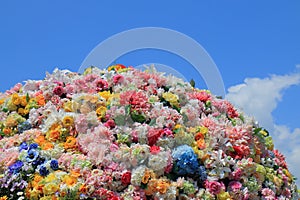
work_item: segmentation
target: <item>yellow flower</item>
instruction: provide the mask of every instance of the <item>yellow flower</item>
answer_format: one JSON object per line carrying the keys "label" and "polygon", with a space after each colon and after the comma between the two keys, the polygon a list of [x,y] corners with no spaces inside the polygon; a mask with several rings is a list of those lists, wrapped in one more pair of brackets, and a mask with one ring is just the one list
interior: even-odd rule
{"label": "yellow flower", "polygon": [[0,196],[0,200],[7,200],[8,198],[6,195],[1,197]]}
{"label": "yellow flower", "polygon": [[107,101],[112,95],[111,95],[110,91],[102,91],[98,93],[100,94],[99,95]]}
{"label": "yellow flower", "polygon": [[74,125],[74,121],[73,117],[69,116],[65,116],[63,119],[63,126],[67,128],[68,128]]}
{"label": "yellow flower", "polygon": [[97,108],[96,112],[99,117],[104,118],[106,113],[107,108],[104,106],[99,106],[101,107]]}
{"label": "yellow flower", "polygon": [[15,94],[12,94],[11,100],[14,105],[18,106],[21,102],[21,100],[18,94],[17,93],[13,93]]}
{"label": "yellow flower", "polygon": [[217,195],[217,199],[220,200],[230,200],[233,198],[231,198],[229,193],[227,192],[222,191]]}
{"label": "yellow flower", "polygon": [[21,106],[25,107],[27,104],[27,100],[26,96],[22,96],[21,99],[21,104],[20,102]]}
{"label": "yellow flower", "polygon": [[174,130],[179,129],[183,126],[179,124],[177,124],[174,126]]}
{"label": "yellow flower", "polygon": [[18,108],[18,114],[22,115],[23,116],[27,115],[29,112],[29,110],[27,109],[22,108]]}
{"label": "yellow flower", "polygon": [[44,181],[46,183],[50,183],[56,180],[57,179],[54,173],[49,174],[46,178],[45,176]]}
{"label": "yellow flower", "polygon": [[43,192],[45,195],[49,195],[53,194],[59,190],[59,185],[54,183],[50,183],[46,184],[43,188]]}
{"label": "yellow flower", "polygon": [[291,174],[287,169],[283,169],[283,173],[290,179],[288,180],[292,180],[292,178],[293,178]]}
{"label": "yellow flower", "polygon": [[0,105],[1,105],[6,101],[4,99],[0,99]]}
{"label": "yellow flower", "polygon": [[200,127],[200,131],[204,136],[207,132],[208,134],[208,128],[203,126]]}
{"label": "yellow flower", "polygon": [[63,104],[63,109],[67,112],[72,112],[73,110],[72,101],[68,101]]}
{"label": "yellow flower", "polygon": [[65,175],[62,179],[62,180],[66,185],[70,187],[71,186],[72,186],[77,183],[77,178],[73,176],[67,175]]}
{"label": "yellow flower", "polygon": [[167,101],[173,106],[179,107],[178,99],[179,99],[177,95],[169,92],[165,92],[167,93],[163,93],[162,97]]}

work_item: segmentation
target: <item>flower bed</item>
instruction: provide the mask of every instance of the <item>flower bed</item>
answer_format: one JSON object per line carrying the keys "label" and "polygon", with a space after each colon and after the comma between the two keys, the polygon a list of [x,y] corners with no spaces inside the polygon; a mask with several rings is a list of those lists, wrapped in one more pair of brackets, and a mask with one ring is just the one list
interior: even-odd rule
{"label": "flower bed", "polygon": [[64,70],[56,70],[51,74],[47,74],[44,80],[33,81],[29,80],[24,85],[18,84],[10,90],[0,95],[0,199],[122,199],[127,200],[136,199],[239,199],[298,199],[297,189],[294,180],[287,167],[284,156],[274,148],[272,140],[267,131],[257,125],[254,120],[234,108],[230,102],[216,97],[207,90],[199,90],[180,79],[171,76],[167,77],[151,68],[144,72],[121,65],[114,65],[105,70],[94,68],[88,68],[83,75]]}

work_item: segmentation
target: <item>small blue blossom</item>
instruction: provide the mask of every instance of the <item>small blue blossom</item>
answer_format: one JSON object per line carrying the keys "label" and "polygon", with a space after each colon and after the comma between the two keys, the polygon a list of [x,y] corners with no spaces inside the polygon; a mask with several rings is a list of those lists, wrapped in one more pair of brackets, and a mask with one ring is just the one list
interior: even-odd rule
{"label": "small blue blossom", "polygon": [[15,162],[15,163],[10,166],[9,165],[9,170],[10,172],[15,174],[19,172],[23,165],[24,165],[22,161],[19,160]]}
{"label": "small blue blossom", "polygon": [[174,166],[173,168],[174,172],[180,175],[195,174],[199,168],[199,164],[197,156],[191,147],[187,145],[183,145],[178,147],[173,151],[172,156],[174,160]]}
{"label": "small blue blossom", "polygon": [[44,166],[41,166],[39,170],[40,175],[43,176],[47,176],[49,174],[49,170]]}
{"label": "small blue blossom", "polygon": [[50,166],[53,170],[57,170],[58,168],[58,161],[56,160],[51,160],[50,165]]}
{"label": "small blue blossom", "polygon": [[26,142],[22,142],[20,146],[19,147],[19,151],[26,150],[28,149],[28,146]]}
{"label": "small blue blossom", "polygon": [[29,149],[34,149],[38,148],[38,144],[36,143],[32,143],[31,145],[30,143]]}
{"label": "small blue blossom", "polygon": [[45,162],[45,158],[38,156],[37,159],[32,162],[33,167],[35,167],[35,168],[40,165],[44,163]]}
{"label": "small blue blossom", "polygon": [[27,156],[26,157],[26,161],[28,162],[32,162],[38,158],[39,154],[35,149],[30,149],[28,152]]}
{"label": "small blue blossom", "polygon": [[205,181],[207,179],[207,175],[206,168],[202,165],[201,165],[198,170],[199,175],[199,179],[202,181]]}
{"label": "small blue blossom", "polygon": [[24,121],[26,122],[21,123],[17,126],[18,130],[18,131],[20,134],[27,130],[31,129],[32,127],[31,123],[28,121]]}

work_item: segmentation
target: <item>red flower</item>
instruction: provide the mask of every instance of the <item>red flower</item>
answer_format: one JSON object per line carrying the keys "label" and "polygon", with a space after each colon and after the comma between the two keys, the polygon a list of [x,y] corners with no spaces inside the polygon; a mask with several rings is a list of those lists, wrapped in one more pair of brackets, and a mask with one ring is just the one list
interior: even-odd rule
{"label": "red flower", "polygon": [[160,151],[160,147],[158,146],[154,146],[156,145],[152,146],[151,145],[150,150],[151,154],[158,154]]}
{"label": "red flower", "polygon": [[121,178],[121,181],[123,185],[127,185],[130,184],[131,180],[131,172],[128,171],[124,173]]}
{"label": "red flower", "polygon": [[157,141],[163,133],[164,132],[163,130],[151,129],[148,131],[148,144],[149,146],[153,146]]}

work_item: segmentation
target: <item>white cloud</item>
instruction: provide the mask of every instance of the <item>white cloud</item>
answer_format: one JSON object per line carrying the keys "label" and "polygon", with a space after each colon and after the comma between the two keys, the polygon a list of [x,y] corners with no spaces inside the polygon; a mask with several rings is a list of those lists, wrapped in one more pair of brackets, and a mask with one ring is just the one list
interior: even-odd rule
{"label": "white cloud", "polygon": [[231,87],[227,90],[230,92],[226,95],[226,98],[240,108],[249,115],[254,116],[258,120],[260,124],[270,130],[274,130],[274,125],[273,120],[272,113],[276,108],[278,103],[281,99],[283,94],[284,89],[286,89],[293,85],[300,84],[300,73],[296,74],[279,76],[280,75],[273,75],[270,77],[262,79],[256,78],[249,78],[245,79],[245,83]]}
{"label": "white cloud", "polygon": [[299,169],[300,163],[300,127],[293,130],[284,125],[278,125],[274,124],[272,113],[277,107],[279,101],[281,101],[285,89],[286,89],[293,85],[298,85],[300,82],[300,72],[288,75],[273,75],[267,78],[260,79],[258,78],[249,78],[245,79],[244,83],[230,87],[226,96],[227,99],[241,109],[248,115],[253,116],[259,123],[262,126],[269,130],[275,144],[275,148],[279,149],[286,157],[289,168],[294,175],[298,178],[297,184],[300,186],[300,173]]}

